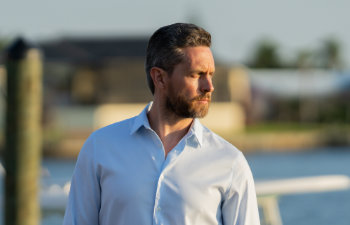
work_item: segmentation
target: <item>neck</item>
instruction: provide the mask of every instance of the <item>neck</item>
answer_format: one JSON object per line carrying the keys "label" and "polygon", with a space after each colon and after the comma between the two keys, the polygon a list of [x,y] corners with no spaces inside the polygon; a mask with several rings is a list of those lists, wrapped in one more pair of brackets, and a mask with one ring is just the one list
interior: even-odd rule
{"label": "neck", "polygon": [[164,104],[159,104],[156,100],[152,106],[152,107],[147,116],[151,127],[157,134],[161,140],[163,144],[165,152],[165,157],[170,152],[187,133],[193,121],[193,118],[183,118],[179,117],[172,112],[170,112],[165,108]]}

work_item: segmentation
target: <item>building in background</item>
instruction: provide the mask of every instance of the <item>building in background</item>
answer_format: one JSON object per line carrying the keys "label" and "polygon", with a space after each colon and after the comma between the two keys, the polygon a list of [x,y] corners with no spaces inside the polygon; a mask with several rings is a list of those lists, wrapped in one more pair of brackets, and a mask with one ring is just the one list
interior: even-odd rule
{"label": "building in background", "polygon": [[[148,39],[144,37],[118,38],[85,38],[65,38],[39,43],[44,56],[44,121],[47,149],[56,149],[69,151],[72,149],[79,150],[83,142],[93,129],[134,115],[148,102],[153,98],[148,88],[144,69],[145,55]],[[216,71],[214,81],[215,91],[213,95],[213,103],[208,116],[203,122],[215,131],[223,132],[225,136],[230,136],[234,133],[244,131],[246,126],[263,123],[324,123],[350,124],[350,73],[341,73],[331,70],[324,70],[308,68],[300,69],[252,69],[241,66],[224,65],[216,60]],[[5,70],[0,58],[0,81],[2,93],[5,97]],[[3,122],[4,110],[0,110],[0,114]],[[4,97],[0,104],[6,102]]]}
{"label": "building in background", "polygon": [[251,120],[256,121],[298,122],[309,123],[350,123],[350,73],[341,73],[330,70],[310,69],[306,70],[288,69],[248,69],[247,72],[250,82],[251,92],[252,97]]}
{"label": "building in background", "polygon": [[[42,43],[40,45],[45,57],[45,85],[48,99],[56,104],[90,104],[139,102],[148,102],[152,97],[146,83],[146,77],[144,67],[148,39],[143,37],[129,37],[127,38],[64,38],[59,40]],[[214,101],[229,101],[228,89],[226,84],[227,72],[225,68],[218,66],[217,73],[216,86],[221,87],[215,92]]]}

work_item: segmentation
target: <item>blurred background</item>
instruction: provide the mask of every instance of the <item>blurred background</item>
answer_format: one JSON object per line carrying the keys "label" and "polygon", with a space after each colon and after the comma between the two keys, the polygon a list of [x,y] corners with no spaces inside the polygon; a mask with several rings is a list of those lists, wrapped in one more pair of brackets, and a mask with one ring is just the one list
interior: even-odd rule
{"label": "blurred background", "polygon": [[[43,62],[43,132],[42,185],[56,193],[63,191],[72,174],[76,158],[85,140],[91,132],[100,127],[138,114],[152,98],[147,86],[144,69],[145,51],[148,39],[155,30],[162,26],[177,22],[190,22],[202,26],[212,34],[212,50],[216,60],[215,91],[211,108],[203,123],[239,148],[246,156],[257,181],[264,180],[335,174],[350,176],[350,31],[348,27],[350,2],[344,0],[326,1],[279,1],[275,0],[267,1],[216,1],[183,0],[168,2],[157,0],[141,2],[132,0],[102,1],[52,1],[37,0],[20,3],[6,0],[1,3],[0,24],[0,87],[2,94],[0,101],[0,150],[4,152],[4,137],[6,98],[6,48],[20,37],[33,44],[40,50]],[[302,225],[323,224],[350,225],[350,190],[332,192],[300,194],[293,194],[281,197],[279,202],[283,225],[297,224]],[[42,225],[62,224],[64,208],[59,210],[42,210]]]}

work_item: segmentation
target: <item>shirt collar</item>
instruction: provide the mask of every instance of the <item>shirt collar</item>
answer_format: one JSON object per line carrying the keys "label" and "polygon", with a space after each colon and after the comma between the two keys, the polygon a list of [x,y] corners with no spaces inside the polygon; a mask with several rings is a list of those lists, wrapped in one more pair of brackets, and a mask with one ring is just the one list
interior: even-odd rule
{"label": "shirt collar", "polygon": [[148,129],[151,129],[148,119],[147,114],[151,108],[153,103],[154,102],[150,102],[143,110],[138,116],[136,116],[132,125],[130,132],[131,135],[135,133],[139,128],[143,126]]}
{"label": "shirt collar", "polygon": [[188,137],[194,136],[199,145],[202,146],[203,140],[203,126],[200,122],[198,118],[195,118],[192,124],[188,134]]}
{"label": "shirt collar", "polygon": [[[132,135],[133,134],[143,126],[147,129],[151,129],[148,119],[147,114],[151,108],[153,103],[154,102],[150,102],[143,110],[138,116],[136,116],[133,123],[130,131],[130,135]],[[203,140],[203,126],[200,122],[198,118],[195,118],[187,134],[187,139],[191,137],[192,136],[194,136],[199,145],[202,146]]]}

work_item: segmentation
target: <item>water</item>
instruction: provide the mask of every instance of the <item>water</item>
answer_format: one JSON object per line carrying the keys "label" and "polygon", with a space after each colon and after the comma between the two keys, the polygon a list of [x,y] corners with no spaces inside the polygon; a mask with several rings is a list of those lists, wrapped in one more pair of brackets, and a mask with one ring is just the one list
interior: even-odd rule
{"label": "water", "polygon": [[[281,153],[257,154],[246,156],[251,168],[254,176],[256,180],[274,179],[323,175],[331,175],[338,174],[350,176],[350,148],[341,148],[337,149],[320,149],[316,152],[298,153]],[[299,194],[284,196],[281,197],[279,203],[281,215],[284,225],[340,225],[350,225],[350,190],[344,191],[328,192],[308,194]]]}
{"label": "water", "polygon": [[[340,174],[350,176],[350,149],[340,148],[338,149],[318,149],[317,151],[302,153],[269,153],[248,155],[247,159],[251,167],[254,176],[256,180],[260,180],[308,176]],[[324,193],[304,194],[290,195],[281,197],[279,202],[282,219],[285,225],[346,225],[350,225],[350,190],[345,191],[329,192]],[[42,164],[50,172],[50,176],[44,177],[44,182],[62,185],[71,178],[74,167],[75,161],[71,160],[45,159]],[[59,213],[43,213],[42,225],[62,225],[63,212]]]}

